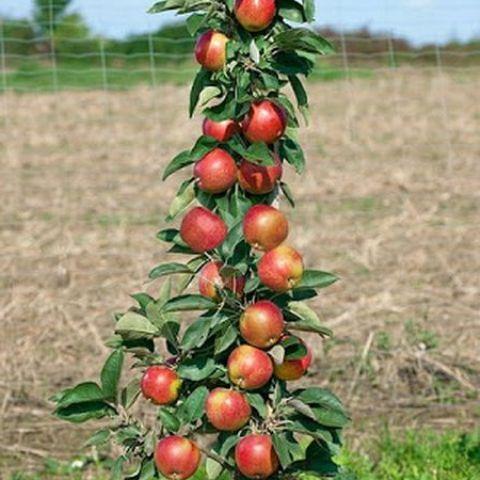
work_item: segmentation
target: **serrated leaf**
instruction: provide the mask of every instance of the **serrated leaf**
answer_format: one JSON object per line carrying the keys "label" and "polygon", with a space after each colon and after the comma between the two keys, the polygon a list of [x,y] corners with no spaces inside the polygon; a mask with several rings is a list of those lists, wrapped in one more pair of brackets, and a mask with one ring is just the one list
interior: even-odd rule
{"label": "serrated leaf", "polygon": [[97,431],[85,442],[84,446],[85,448],[91,446],[99,446],[105,444],[109,439],[111,434],[110,429],[106,428],[105,429],[101,429]]}
{"label": "serrated leaf", "polygon": [[205,87],[209,85],[211,74],[210,72],[202,68],[197,74],[193,82],[190,93],[190,98],[189,113],[190,117],[192,117],[200,98],[201,93]]}
{"label": "serrated leaf", "polygon": [[279,14],[284,18],[293,22],[300,23],[304,22],[306,19],[304,15],[304,11],[303,6],[294,0],[279,0],[278,6],[279,8]]}

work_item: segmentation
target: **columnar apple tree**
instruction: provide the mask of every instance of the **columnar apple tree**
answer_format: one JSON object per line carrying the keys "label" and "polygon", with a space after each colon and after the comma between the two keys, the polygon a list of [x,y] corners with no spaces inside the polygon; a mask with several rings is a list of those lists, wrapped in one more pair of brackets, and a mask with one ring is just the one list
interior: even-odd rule
{"label": "columnar apple tree", "polygon": [[[298,25],[314,20],[314,0],[166,0],[154,4],[152,13],[174,10],[188,15],[187,24],[192,35],[198,36],[194,54],[201,67],[191,87],[190,115],[202,108],[203,132],[191,149],[181,152],[166,167],[164,179],[181,170],[188,173],[169,209],[168,222],[182,216],[178,228],[165,228],[158,233],[158,239],[169,244],[169,251],[185,260],[161,264],[152,270],[149,277],[155,281],[161,277],[176,276],[174,287],[170,277],[162,285],[156,298],[144,293],[133,295],[137,305],[115,317],[115,334],[106,342],[113,350],[102,369],[100,382],[84,382],[55,396],[57,417],[73,422],[107,418],[112,421],[93,435],[88,444],[99,445],[113,441],[124,449],[112,468],[113,476],[139,479],[162,478],[184,480],[199,470],[211,480],[236,476],[240,478],[295,477],[303,474],[335,476],[339,471],[333,459],[340,445],[340,434],[348,419],[341,402],[330,391],[301,382],[301,387],[294,385],[309,369],[313,353],[297,332],[314,332],[322,338],[331,334],[307,302],[337,279],[332,273],[304,268],[302,256],[288,241],[289,226],[286,216],[278,209],[280,200],[294,206],[293,196],[281,175],[288,165],[301,174],[306,160],[297,141],[298,111],[305,117],[309,101],[301,79],[313,71],[315,55],[330,53],[331,45],[312,30]],[[156,409],[155,421],[147,423],[134,415],[133,405],[153,403]],[[185,320],[186,311],[199,311],[192,323]],[[125,380],[127,367],[133,379]]]}

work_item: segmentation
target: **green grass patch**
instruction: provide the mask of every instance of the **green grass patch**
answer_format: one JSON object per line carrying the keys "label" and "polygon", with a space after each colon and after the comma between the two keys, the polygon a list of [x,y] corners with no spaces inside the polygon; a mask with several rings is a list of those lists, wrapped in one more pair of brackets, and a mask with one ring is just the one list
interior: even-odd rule
{"label": "green grass patch", "polygon": [[[55,69],[47,62],[41,63],[34,60],[26,60],[20,64],[9,69],[0,83],[0,93],[5,90],[20,92],[52,92],[66,90],[127,90],[141,85],[152,86],[159,86],[163,84],[185,85],[191,82],[198,68],[196,64],[189,62],[181,62],[173,64],[164,64],[153,68],[147,63],[127,60],[120,65],[110,64],[104,69],[99,63],[71,62],[61,62]],[[310,79],[314,81],[335,81],[350,78],[370,78],[374,75],[373,71],[368,69],[354,70],[349,73],[342,69],[328,66],[321,66],[315,70]]]}
{"label": "green grass patch", "polygon": [[[349,473],[343,475],[341,480],[480,480],[480,432],[465,434],[451,432],[442,434],[426,431],[409,431],[399,437],[387,432],[378,440],[365,445],[366,453],[359,453],[345,448],[338,460]],[[51,479],[80,480],[87,478],[98,480],[105,480],[109,479],[108,470],[110,462],[94,462],[90,459],[85,458],[63,463],[51,459],[46,461],[43,470],[35,474],[16,473],[10,476],[7,480],[44,480]],[[193,480],[206,480],[206,475],[200,471]],[[315,480],[316,477],[302,476],[303,480]]]}

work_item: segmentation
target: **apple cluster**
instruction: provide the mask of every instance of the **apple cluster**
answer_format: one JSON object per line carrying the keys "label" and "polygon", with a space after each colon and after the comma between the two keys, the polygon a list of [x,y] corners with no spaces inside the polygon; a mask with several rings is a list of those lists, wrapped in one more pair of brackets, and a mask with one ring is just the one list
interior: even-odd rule
{"label": "apple cluster", "polygon": [[[282,176],[287,163],[301,174],[305,157],[296,139],[297,111],[304,113],[309,101],[298,75],[308,75],[313,68],[312,55],[328,52],[329,43],[310,29],[291,27],[288,22],[312,22],[314,3],[310,0],[160,0],[153,8],[154,13],[170,10],[191,14],[186,23],[196,37],[195,56],[200,66],[190,92],[190,115],[202,104],[204,116],[201,135],[192,149],[179,153],[165,168],[164,179],[183,168],[190,172],[169,208],[168,222],[182,215],[179,227],[162,229],[157,238],[170,244],[169,253],[188,255],[189,260],[159,264],[149,273],[152,280],[171,275],[182,276],[173,289],[170,279],[163,283],[158,299],[144,293],[133,295],[138,305],[116,315],[115,335],[106,343],[114,350],[101,371],[101,384],[86,382],[56,395],[56,415],[73,423],[113,416],[117,424],[94,435],[94,442],[118,441],[125,450],[114,469],[121,471],[124,463],[137,461],[138,469],[127,478],[141,480],[147,478],[187,479],[197,473],[204,455],[208,480],[217,480],[225,471],[229,478],[293,478],[301,471],[334,474],[338,469],[333,459],[341,443],[340,430],[349,422],[340,400],[325,388],[290,385],[306,375],[312,361],[312,351],[296,332],[309,331],[324,337],[332,334],[306,302],[338,279],[332,273],[306,268],[301,254],[289,243],[289,221],[279,207],[282,198],[294,207],[294,200]],[[157,420],[148,427],[128,412],[139,397],[156,406]],[[125,353],[133,356],[132,368],[141,374],[121,389],[120,382]],[[198,441],[199,434],[215,434],[215,440],[208,448]],[[182,316],[185,311],[203,311],[185,327]],[[289,84],[297,101],[297,110],[281,89]],[[159,338],[169,354],[160,354]]]}

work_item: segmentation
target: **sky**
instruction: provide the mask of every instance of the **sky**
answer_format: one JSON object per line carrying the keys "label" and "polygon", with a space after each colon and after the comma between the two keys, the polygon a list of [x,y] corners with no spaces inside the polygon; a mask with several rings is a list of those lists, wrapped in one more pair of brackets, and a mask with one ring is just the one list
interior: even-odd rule
{"label": "sky", "polygon": [[[374,30],[404,36],[417,44],[432,42],[443,42],[452,39],[467,40],[475,36],[480,37],[480,0],[316,0],[317,8],[317,23],[321,25],[329,25],[346,29],[364,26],[368,26]],[[154,0],[73,0],[71,10],[79,12],[83,15],[94,32],[108,36],[121,37],[131,33],[139,33],[153,30],[166,22],[175,19],[171,14],[149,15],[145,12]],[[29,16],[32,9],[32,0],[0,0],[0,15],[15,17]]]}

